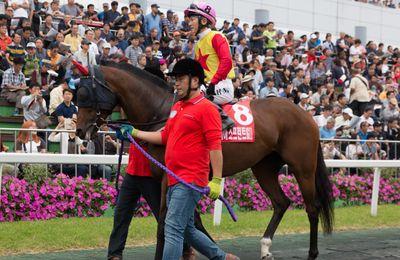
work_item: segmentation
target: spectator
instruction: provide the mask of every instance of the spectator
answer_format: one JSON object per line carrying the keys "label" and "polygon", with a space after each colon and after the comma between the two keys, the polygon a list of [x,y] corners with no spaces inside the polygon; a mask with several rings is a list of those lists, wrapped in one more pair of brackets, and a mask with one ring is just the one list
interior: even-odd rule
{"label": "spectator", "polygon": [[[48,140],[51,142],[59,142],[60,144],[62,154],[77,154],[86,153],[86,149],[83,144],[83,142],[75,133],[76,127],[76,123],[74,119],[69,118],[62,121],[60,121],[55,130],[49,135]],[[85,178],[89,174],[89,169],[87,165],[73,165],[64,164],[62,167],[62,172],[66,174],[71,177],[75,177],[75,168],[76,170],[76,176],[81,176]],[[74,131],[72,132],[59,132],[56,130],[63,130]],[[61,169],[60,167],[56,167],[56,171],[60,171]]]}
{"label": "spectator", "polygon": [[64,122],[66,118],[77,118],[77,110],[76,106],[72,103],[73,95],[73,93],[71,89],[65,88],[63,91],[63,102],[59,105],[57,107],[55,111],[54,112],[55,116],[57,116],[58,122]]}
{"label": "spectator", "polygon": [[179,31],[176,31],[172,33],[173,38],[169,43],[169,47],[170,49],[174,49],[178,48],[182,49],[182,45],[183,47],[181,40],[181,36]]}
{"label": "spectator", "polygon": [[27,88],[24,74],[22,73],[22,69],[24,62],[24,58],[18,57],[13,59],[13,65],[8,69],[4,72],[1,87],[1,97],[5,98],[8,102],[15,103],[16,109],[15,107],[14,115],[20,114],[20,110],[22,109],[21,98],[25,95],[25,91]]}
{"label": "spectator", "polygon": [[157,41],[158,39],[158,30],[156,28],[152,28],[154,29],[151,29],[149,35],[146,36],[145,41],[145,47],[153,45],[154,41]]}
{"label": "spectator", "polygon": [[294,88],[297,89],[302,83],[303,85],[304,75],[304,70],[302,68],[298,68],[297,70],[296,68],[295,74],[296,72],[296,76],[293,80],[292,83]]}
{"label": "spectator", "polygon": [[271,95],[274,96],[278,96],[279,94],[277,89],[276,89],[274,80],[270,78],[267,78],[265,81],[265,87],[261,88],[260,93],[260,97],[258,98],[266,98]]}
{"label": "spectator", "polygon": [[115,19],[113,23],[109,25],[114,29],[123,28],[126,28],[127,24],[129,21],[129,11],[128,7],[125,6],[121,8],[121,14],[116,18]]}
{"label": "spectator", "polygon": [[325,139],[332,139],[335,137],[336,133],[336,131],[334,127],[335,125],[335,119],[331,117],[326,120],[326,124],[322,127],[320,129],[320,138]]}
{"label": "spectator", "polygon": [[356,160],[360,159],[363,155],[363,151],[362,146],[355,141],[352,141],[351,143],[350,141],[346,148],[345,155],[346,159],[355,160]]}
{"label": "spectator", "polygon": [[266,39],[266,36],[263,35],[263,29],[265,28],[264,24],[258,24],[255,30],[252,31],[250,38],[250,47],[252,50],[256,50],[260,53],[262,53],[264,44],[264,40]]}
{"label": "spectator", "polygon": [[[86,148],[88,154],[96,154],[115,155],[120,145],[108,134],[104,134],[100,135],[97,135],[93,141],[89,142]],[[112,177],[113,169],[111,165],[104,165],[101,164],[93,166],[91,171],[92,173],[91,177],[95,179],[104,178],[111,182]],[[106,132],[110,130],[105,124],[99,129]],[[89,148],[90,144],[94,147]]]}
{"label": "spectator", "polygon": [[96,41],[95,43],[94,35],[94,31],[90,29],[89,29],[85,31],[85,39],[89,41],[90,42],[89,47],[89,52],[94,56],[98,55],[99,53],[98,47]]}
{"label": "spectator", "polygon": [[368,129],[370,126],[368,122],[366,121],[362,122],[361,121],[360,127],[357,133],[357,139],[361,140],[360,144],[364,144],[368,137]]}
{"label": "spectator", "polygon": [[18,20],[22,18],[26,18],[27,20],[29,14],[28,13],[30,8],[29,1],[27,0],[9,0],[8,3],[8,4],[13,10],[13,19],[14,17],[17,21]]}
{"label": "spectator", "polygon": [[23,114],[26,121],[30,120],[35,122],[38,128],[42,129],[46,128],[50,123],[46,116],[47,110],[46,102],[43,98],[41,92],[40,86],[33,84],[29,88],[29,93],[31,94],[25,96],[21,98],[21,102],[23,109]]}
{"label": "spectator", "polygon": [[367,122],[369,124],[369,128],[368,131],[372,131],[373,130],[372,127],[374,123],[374,119],[372,117],[373,112],[373,108],[371,107],[367,107],[364,111],[363,115],[359,118],[357,129],[358,130],[360,129],[362,121],[363,122]]}
{"label": "spectator", "polygon": [[7,35],[7,25],[3,24],[4,25],[0,25],[0,48],[1,52],[5,53],[7,49],[8,46],[12,43],[12,39]]}
{"label": "spectator", "polygon": [[52,70],[57,71],[61,70],[60,66],[63,59],[63,56],[59,54],[59,46],[58,42],[52,42],[49,46],[47,53],[46,60],[42,60],[43,62],[48,64]]}
{"label": "spectator", "polygon": [[111,28],[113,28],[115,24],[114,23],[114,22],[121,14],[117,11],[118,7],[118,2],[116,1],[112,1],[111,5],[111,9],[104,13],[103,23],[107,23],[110,24]]}
{"label": "spectator", "polygon": [[95,65],[97,65],[94,53],[89,51],[91,43],[88,39],[83,39],[81,43],[81,49],[79,50],[74,54],[74,58],[84,66]]}
{"label": "spectator", "polygon": [[27,153],[45,153],[46,151],[46,145],[45,141],[38,136],[36,131],[32,130],[26,130],[29,129],[36,129],[38,128],[35,122],[30,120],[23,122],[21,129],[18,134],[16,141],[15,148],[17,153],[22,153],[20,152]]}
{"label": "spectator", "polygon": [[[125,56],[129,59],[130,63],[136,67],[138,66],[137,60],[138,62],[138,56],[143,53],[142,49],[139,46],[139,37],[136,33],[130,40],[131,44],[130,46],[126,48],[125,52]],[[151,46],[150,49],[151,51]]]}
{"label": "spectator", "polygon": [[24,61],[25,63],[24,67],[23,72],[26,78],[31,78],[32,75],[35,70],[38,74],[40,70],[40,59],[37,57],[36,52],[36,47],[35,43],[31,42],[29,43],[28,43],[26,48],[27,54]]}
{"label": "spectator", "polygon": [[147,64],[147,59],[145,54],[140,54],[138,57],[138,65],[137,67],[141,69],[145,69],[145,68]]}
{"label": "spectator", "polygon": [[84,14],[84,16],[88,18],[93,21],[98,21],[98,15],[94,8],[94,5],[93,4],[89,4],[87,7],[87,11]]}
{"label": "spectator", "polygon": [[6,51],[6,57],[10,64],[12,64],[13,60],[16,58],[20,58],[24,59],[25,55],[25,51],[23,46],[20,44],[22,39],[22,37],[18,34],[14,33],[12,37],[13,42],[9,45]]}
{"label": "spectator", "polygon": [[336,129],[341,128],[344,130],[349,130],[351,127],[351,121],[354,117],[354,115],[351,109],[352,108],[346,108],[342,111],[342,115],[339,116],[335,118],[335,127]]}
{"label": "spectator", "polygon": [[298,88],[299,93],[307,93],[305,94],[310,95],[312,93],[312,89],[310,84],[311,80],[310,76],[305,76],[302,84],[299,85]]}
{"label": "spectator", "polygon": [[151,68],[157,70],[161,69],[160,68],[160,66],[159,59],[154,56],[153,53],[152,47],[148,46],[150,47],[146,47],[145,51],[146,59],[146,66],[147,68]]}
{"label": "spectator", "polygon": [[183,39],[188,39],[190,35],[191,31],[190,24],[189,26],[190,18],[188,16],[184,16],[184,20],[182,21],[180,26],[178,26],[178,28],[181,34]]}
{"label": "spectator", "polygon": [[103,21],[104,23],[104,17],[106,12],[107,13],[109,10],[109,3],[103,3],[103,11],[98,14],[98,17],[99,21]]}
{"label": "spectator", "polygon": [[[162,53],[160,50],[160,42],[157,40],[156,39],[153,43],[152,48],[153,55],[158,59],[160,60],[163,59]],[[186,53],[184,50],[184,53],[188,55],[189,54],[193,56],[194,58],[194,41],[190,42],[189,41],[185,44],[189,46],[185,46],[186,48]]]}
{"label": "spectator", "polygon": [[82,14],[79,9],[77,5],[75,4],[74,0],[68,0],[67,4],[63,5],[60,10],[63,14],[72,16],[73,17],[81,16]]}
{"label": "spectator", "polygon": [[324,159],[346,159],[346,158],[336,147],[334,142],[332,141],[330,141],[323,144],[323,153]]}
{"label": "spectator", "polygon": [[367,160],[368,159],[375,160],[384,159],[383,157],[387,156],[386,155],[386,153],[382,150],[381,149],[380,145],[376,142],[375,142],[377,139],[376,135],[374,132],[370,132],[369,134],[368,132],[367,138],[368,142],[364,142],[362,145],[362,147],[363,153]]}
{"label": "spectator", "polygon": [[272,22],[268,22],[266,26],[266,30],[263,33],[266,39],[266,43],[265,48],[275,50],[277,46],[276,37],[276,32],[274,28],[274,23]]}
{"label": "spectator", "polygon": [[240,39],[244,38],[245,40],[246,38],[246,36],[243,31],[239,26],[240,20],[239,18],[235,18],[232,24],[232,25],[229,30],[231,32],[233,32],[232,38],[232,42],[235,46],[239,44]]}
{"label": "spectator", "polygon": [[309,95],[305,93],[301,93],[299,99],[300,97],[300,102],[298,104],[299,107],[306,111],[307,111],[308,108],[310,104],[309,103]]}
{"label": "spectator", "polygon": [[325,39],[325,40],[322,45],[322,46],[323,49],[327,49],[331,51],[333,53],[337,52],[336,51],[335,45],[334,45],[332,41],[332,37],[331,33],[327,33]]}
{"label": "spectator", "polygon": [[396,98],[394,97],[392,98],[390,98],[388,106],[383,109],[382,114],[382,118],[386,123],[389,119],[394,118],[399,118],[400,115],[399,112],[398,102]]}
{"label": "spectator", "polygon": [[148,35],[150,34],[151,29],[156,28],[158,33],[157,38],[160,39],[161,35],[162,28],[161,27],[161,18],[159,14],[159,9],[158,11],[159,6],[156,4],[152,4],[151,7],[151,13],[145,16],[144,22],[145,34]]}
{"label": "spectator", "polygon": [[77,24],[73,24],[71,27],[71,33],[65,36],[64,43],[70,45],[70,49],[72,53],[76,53],[79,49],[79,45],[80,45],[82,41],[82,37],[79,35],[78,30],[78,26]]}
{"label": "spectator", "polygon": [[332,117],[332,111],[333,109],[331,105],[327,105],[322,108],[322,114],[314,117],[314,119],[319,128],[320,128],[326,125],[327,124],[327,120]]}
{"label": "spectator", "polygon": [[[129,45],[128,41],[125,38],[125,31],[123,29],[119,29],[117,32],[117,42],[116,47],[124,53]],[[111,43],[112,41],[114,39],[111,39]],[[131,37],[130,39],[132,39]]]}
{"label": "spectator", "polygon": [[362,112],[369,103],[371,100],[371,98],[368,92],[369,86],[369,84],[367,80],[360,74],[360,70],[358,69],[352,69],[352,76],[353,76],[350,83],[350,102],[349,106],[352,108],[355,115],[360,116]]}
{"label": "spectator", "polygon": [[96,56],[96,63],[101,65],[102,64],[106,61],[109,60],[110,55],[111,45],[107,42],[103,44],[102,49],[102,53],[97,55]]}

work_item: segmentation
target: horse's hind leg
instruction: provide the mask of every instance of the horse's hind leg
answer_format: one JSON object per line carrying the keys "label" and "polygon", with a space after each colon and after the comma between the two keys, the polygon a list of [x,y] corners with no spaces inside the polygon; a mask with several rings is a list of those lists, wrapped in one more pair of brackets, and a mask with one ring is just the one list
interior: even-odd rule
{"label": "horse's hind leg", "polygon": [[319,209],[316,203],[316,201],[315,178],[305,179],[300,179],[299,177],[298,181],[300,189],[302,193],[303,198],[310,225],[310,241],[309,254],[308,259],[311,260],[316,259],[319,253],[318,250],[318,239]]}
{"label": "horse's hind leg", "polygon": [[271,219],[261,241],[261,259],[273,259],[272,255],[269,250],[272,244],[272,240],[275,232],[283,216],[290,204],[290,201],[284,193],[280,186],[278,178],[278,170],[282,167],[283,163],[280,157],[276,154],[272,154],[261,161],[256,165],[252,168],[253,172],[259,183],[261,187],[271,200],[274,209],[272,218]]}
{"label": "horse's hind leg", "polygon": [[[317,207],[316,198],[315,173],[316,163],[311,160],[305,159],[297,160],[296,163],[291,162],[291,168],[293,171],[299,185],[304,201],[305,207],[308,217],[310,225],[310,241],[309,254],[308,259],[316,259],[319,253],[318,250],[318,240],[319,208]],[[312,157],[305,154],[303,154],[303,158],[310,158]]]}

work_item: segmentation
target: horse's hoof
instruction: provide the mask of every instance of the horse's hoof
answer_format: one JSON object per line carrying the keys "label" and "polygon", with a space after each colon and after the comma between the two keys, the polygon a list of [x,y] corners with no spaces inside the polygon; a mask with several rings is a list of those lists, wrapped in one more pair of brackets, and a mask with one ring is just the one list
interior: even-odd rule
{"label": "horse's hoof", "polygon": [[261,256],[261,260],[274,260],[274,258],[272,254],[273,253],[268,253],[268,254],[262,257]]}

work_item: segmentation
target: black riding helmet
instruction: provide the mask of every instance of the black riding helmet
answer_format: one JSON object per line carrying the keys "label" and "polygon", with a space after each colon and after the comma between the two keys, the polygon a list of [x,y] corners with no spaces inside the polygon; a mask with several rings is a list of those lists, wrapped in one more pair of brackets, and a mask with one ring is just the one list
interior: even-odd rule
{"label": "black riding helmet", "polygon": [[[172,71],[166,75],[170,76],[174,76],[172,77],[187,75],[189,76],[189,87],[187,93],[183,99],[187,99],[188,98],[191,91],[195,91],[196,90],[203,84],[204,84],[205,76],[204,71],[200,63],[192,59],[182,59],[176,63]],[[199,80],[199,87],[195,88],[191,88],[191,78],[196,76]]]}
{"label": "black riding helmet", "polygon": [[171,76],[177,76],[188,75],[192,77],[198,77],[200,85],[204,84],[205,76],[204,71],[200,63],[192,59],[182,59],[176,63],[172,71],[166,75]]}

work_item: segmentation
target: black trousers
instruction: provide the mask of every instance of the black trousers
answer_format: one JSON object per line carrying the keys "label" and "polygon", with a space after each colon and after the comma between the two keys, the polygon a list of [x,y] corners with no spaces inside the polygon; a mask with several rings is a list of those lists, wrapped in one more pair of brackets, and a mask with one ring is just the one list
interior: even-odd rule
{"label": "black trousers", "polygon": [[141,196],[142,195],[149,205],[155,217],[158,221],[159,216],[161,192],[161,183],[150,177],[145,177],[133,176],[126,174],[121,187],[114,214],[114,220],[113,229],[110,237],[108,251],[108,257],[117,256],[121,256],[125,247],[127,237],[130,224],[136,207]]}
{"label": "black trousers", "polygon": [[349,105],[349,106],[353,111],[354,115],[358,116],[360,117],[364,112],[364,110],[372,105],[371,102],[361,102],[354,100]]}

